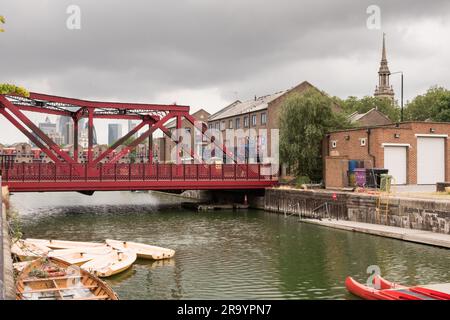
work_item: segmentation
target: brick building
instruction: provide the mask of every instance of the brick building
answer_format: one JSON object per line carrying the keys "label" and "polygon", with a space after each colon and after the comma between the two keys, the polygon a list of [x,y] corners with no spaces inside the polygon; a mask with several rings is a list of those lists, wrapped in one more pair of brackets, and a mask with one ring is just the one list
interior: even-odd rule
{"label": "brick building", "polygon": [[[270,158],[271,145],[270,142],[270,130],[280,128],[279,117],[281,111],[281,107],[286,99],[292,94],[301,94],[310,89],[316,90],[321,93],[324,93],[308,82],[306,81],[290,89],[261,97],[256,97],[251,100],[243,102],[238,100],[216,113],[209,117],[208,124],[209,129],[215,129],[221,131],[225,140],[223,144],[227,143],[225,134],[227,129],[244,129],[244,136],[241,141],[234,141],[234,145],[250,145],[255,143],[262,148],[267,148],[267,153]],[[249,136],[249,129],[255,129],[257,133],[262,129],[267,129],[267,141],[265,141],[258,136],[254,137]],[[341,107],[334,103],[332,111],[341,112]],[[282,174],[285,175],[287,169],[283,167]]]}
{"label": "brick building", "polygon": [[357,127],[378,126],[383,125],[387,125],[392,124],[392,121],[384,114],[375,108],[372,109],[365,113],[360,113],[356,112],[350,115],[349,116],[348,118],[351,123]]}
{"label": "brick building", "polygon": [[324,141],[324,151],[325,165],[324,172],[326,187],[345,187],[347,183],[347,173],[349,160],[355,160],[364,161],[365,168],[383,168],[388,169],[390,174],[395,178],[396,184],[411,184],[430,185],[439,182],[450,181],[450,150],[448,144],[448,138],[450,134],[450,123],[420,122],[405,122],[405,123],[374,127],[369,127],[331,132]]}
{"label": "brick building", "polygon": [[[161,163],[165,163],[174,161],[177,159],[171,159],[171,151],[175,146],[175,142],[170,138],[164,135],[165,136],[154,139],[154,148],[155,160]],[[187,120],[183,118],[182,121],[182,127],[191,137],[191,144],[189,144],[194,148],[195,139],[194,134],[195,133],[194,126]],[[201,109],[191,115],[199,121],[207,123],[210,113],[209,113],[203,109]],[[166,126],[172,134],[176,128],[176,120],[171,120]],[[189,153],[187,151],[189,150],[183,150],[181,157],[186,163],[191,158]],[[201,145],[197,149],[200,153],[204,145],[207,145],[206,141],[202,141]]]}

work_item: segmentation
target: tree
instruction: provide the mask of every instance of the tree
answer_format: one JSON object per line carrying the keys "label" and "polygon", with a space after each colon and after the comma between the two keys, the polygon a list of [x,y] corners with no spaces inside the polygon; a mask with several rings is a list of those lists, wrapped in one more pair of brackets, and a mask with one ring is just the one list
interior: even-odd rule
{"label": "tree", "polygon": [[8,84],[0,84],[0,94],[13,94],[22,96],[27,97],[29,97],[30,94],[29,93],[25,88],[14,85]]}
{"label": "tree", "polygon": [[[6,21],[4,17],[2,16],[0,16],[0,24],[5,24]],[[5,30],[1,28],[0,27],[0,32],[4,32]]]}
{"label": "tree", "polygon": [[333,100],[325,95],[315,90],[311,89],[301,95],[297,94],[293,94],[287,98],[282,107],[280,118],[280,157],[282,162],[292,166],[297,177],[306,176],[314,180],[320,180],[322,173],[322,168],[321,151],[322,141],[326,133],[333,130],[350,127],[350,125],[345,115],[332,112]]}
{"label": "tree", "polygon": [[399,121],[400,117],[400,110],[398,106],[392,103],[390,99],[385,98],[373,97],[367,96],[361,99],[351,96],[344,100],[336,98],[338,104],[341,105],[345,112],[349,115],[355,112],[361,113],[365,113],[369,111],[374,108],[378,109],[381,112],[387,116],[391,121],[395,122]]}
{"label": "tree", "polygon": [[412,121],[426,121],[424,120],[441,121],[450,122],[450,91],[442,87],[433,87],[428,90],[426,94],[417,96],[412,102],[408,103],[405,109],[405,119]]}

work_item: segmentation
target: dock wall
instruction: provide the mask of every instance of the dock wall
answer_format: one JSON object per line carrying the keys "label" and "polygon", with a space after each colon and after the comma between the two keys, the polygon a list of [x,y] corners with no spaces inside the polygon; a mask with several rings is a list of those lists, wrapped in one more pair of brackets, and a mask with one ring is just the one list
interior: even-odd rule
{"label": "dock wall", "polygon": [[0,253],[1,257],[0,258],[0,300],[10,300],[15,299],[15,291],[14,276],[11,253],[11,243],[8,228],[7,220],[9,205],[9,191],[5,188],[1,188],[1,201],[0,224],[1,228],[0,237],[0,246],[1,244]]}
{"label": "dock wall", "polygon": [[[390,198],[383,203],[389,202],[381,210],[377,210],[377,201],[378,197],[373,195],[339,192],[287,189],[266,189],[264,204],[264,210],[285,214],[302,216],[306,218],[313,217],[326,217],[325,203],[327,204],[330,218],[369,223],[446,234],[450,234],[450,202],[439,200],[421,200],[401,198]],[[314,208],[318,210],[313,213]]]}

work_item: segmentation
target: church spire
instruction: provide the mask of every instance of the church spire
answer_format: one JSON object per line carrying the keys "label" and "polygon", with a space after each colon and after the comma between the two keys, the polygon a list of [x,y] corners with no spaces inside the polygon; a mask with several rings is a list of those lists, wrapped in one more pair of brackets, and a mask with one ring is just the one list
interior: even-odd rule
{"label": "church spire", "polygon": [[383,34],[382,57],[378,74],[379,74],[379,83],[375,91],[375,97],[383,97],[391,99],[393,102],[394,98],[394,92],[392,87],[389,83],[389,78],[391,74],[388,65],[386,50],[386,35],[384,32]]}

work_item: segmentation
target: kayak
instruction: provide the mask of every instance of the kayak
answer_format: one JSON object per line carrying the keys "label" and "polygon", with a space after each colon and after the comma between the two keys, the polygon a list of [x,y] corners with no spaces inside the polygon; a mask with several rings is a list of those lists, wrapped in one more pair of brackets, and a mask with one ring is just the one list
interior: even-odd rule
{"label": "kayak", "polygon": [[118,250],[127,250],[132,251],[136,253],[138,258],[145,259],[157,260],[168,259],[172,258],[175,254],[174,250],[140,243],[125,241],[120,241],[107,239],[105,240],[106,244]]}
{"label": "kayak", "polygon": [[438,291],[436,285],[408,287],[392,283],[378,276],[374,278],[373,283],[379,284],[379,288],[375,288],[364,285],[356,281],[351,277],[347,277],[345,284],[348,291],[354,295],[366,300],[450,300],[450,294],[443,291]]}

